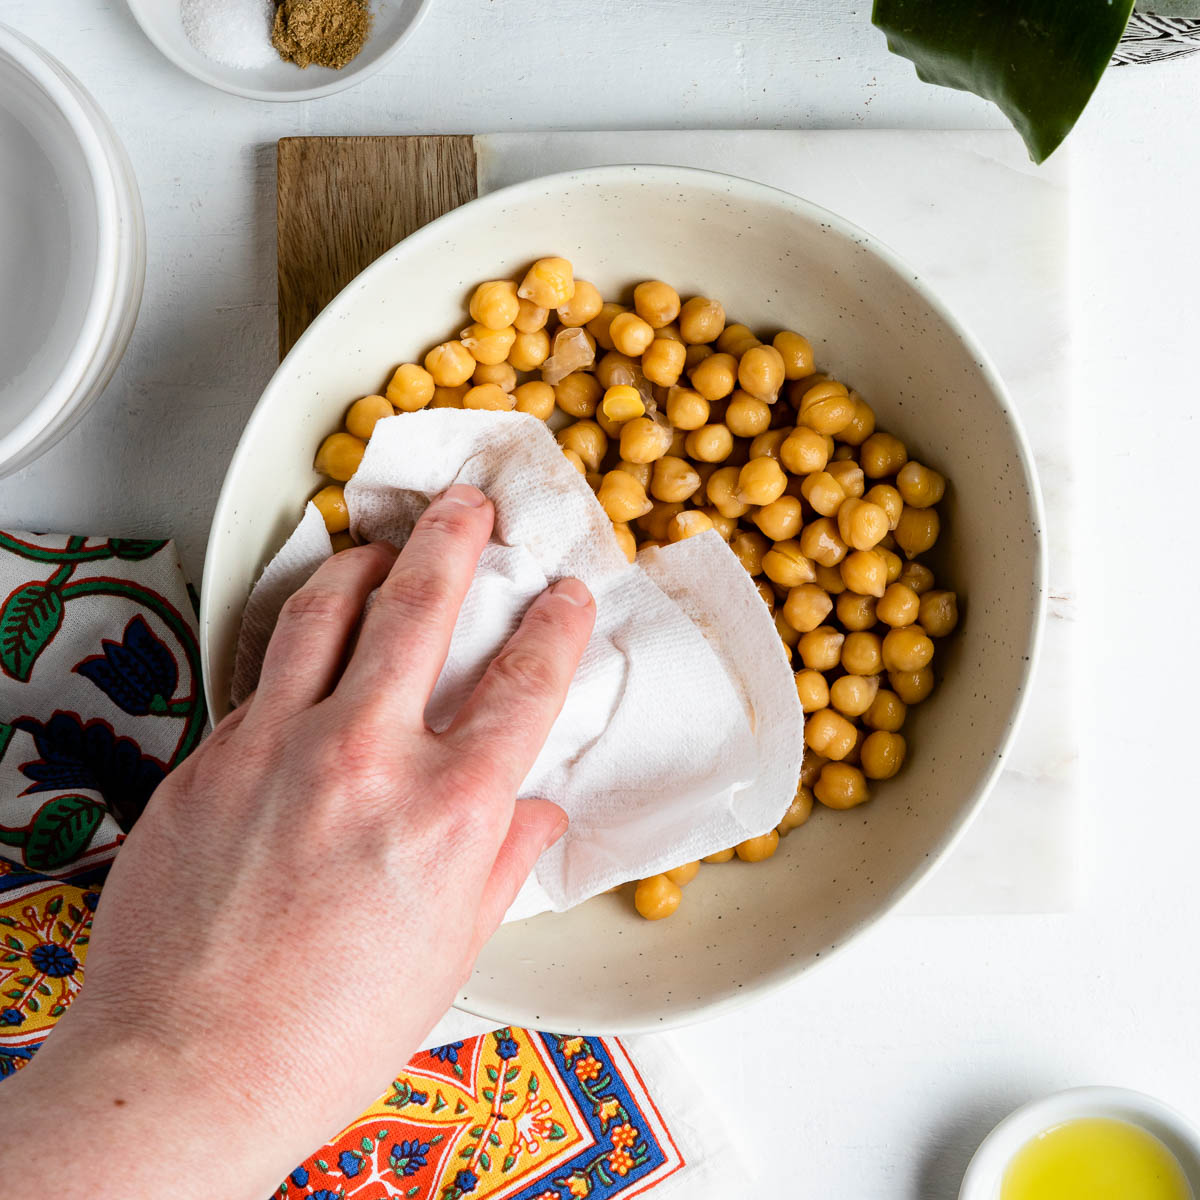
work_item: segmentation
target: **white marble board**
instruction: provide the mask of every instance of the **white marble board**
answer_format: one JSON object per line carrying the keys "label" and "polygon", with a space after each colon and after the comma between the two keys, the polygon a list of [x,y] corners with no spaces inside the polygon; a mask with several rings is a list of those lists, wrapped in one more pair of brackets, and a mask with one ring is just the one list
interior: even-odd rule
{"label": "white marble board", "polygon": [[479,194],[539,175],[610,163],[665,163],[721,170],[774,185],[839,213],[900,252],[978,336],[998,367],[1017,405],[1036,455],[1049,529],[1049,606],[1040,669],[1009,764],[977,820],[946,862],[905,903],[901,911],[918,914],[1070,912],[1080,902],[1080,801],[1074,689],[1074,491],[1068,277],[1067,159],[1060,153],[1047,167],[1032,168],[1017,137],[1007,132],[851,131],[761,131],[499,134],[476,137]]}

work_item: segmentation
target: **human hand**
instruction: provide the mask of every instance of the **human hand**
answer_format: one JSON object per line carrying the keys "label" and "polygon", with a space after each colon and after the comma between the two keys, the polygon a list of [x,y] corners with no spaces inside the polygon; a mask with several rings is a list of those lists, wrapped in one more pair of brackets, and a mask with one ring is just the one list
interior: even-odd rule
{"label": "human hand", "polygon": [[[65,1180],[87,1178],[91,1198],[158,1195],[162,1161],[135,1148],[143,1136],[170,1143],[173,1177],[202,1156],[207,1193],[231,1199],[267,1195],[291,1167],[379,1096],[447,1007],[541,851],[564,832],[567,817],[549,801],[514,799],[557,715],[592,628],[595,607],[583,583],[562,580],[537,600],[448,730],[435,736],[422,716],[447,651],[456,617],[493,524],[493,506],[474,488],[455,486],[430,506],[400,554],[381,544],[333,556],[286,605],[269,646],[257,691],[158,789],[113,865],[95,918],[83,990],[31,1065],[0,1089],[0,1104],[21,1122],[48,1105],[70,1106],[73,1123],[91,1123],[75,1101],[81,1090],[95,1110],[87,1137],[95,1160],[81,1165],[78,1138]],[[4,1142],[19,1149],[22,1138],[6,1113]],[[42,1174],[43,1194],[58,1192]],[[367,617],[363,604],[379,588]]]}

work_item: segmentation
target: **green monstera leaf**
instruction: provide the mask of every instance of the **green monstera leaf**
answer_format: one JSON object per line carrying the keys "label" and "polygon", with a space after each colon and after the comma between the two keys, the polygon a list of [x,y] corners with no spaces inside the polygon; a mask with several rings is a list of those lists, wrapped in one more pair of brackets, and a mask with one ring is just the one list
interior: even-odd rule
{"label": "green monstera leaf", "polygon": [[926,82],[972,92],[997,104],[1022,136],[1033,161],[1041,163],[1060,145],[1086,106],[1129,21],[1134,0],[1009,0],[987,4],[977,0],[875,0],[872,22],[886,34],[890,50],[913,61],[919,77]]}
{"label": "green monstera leaf", "polygon": [[86,849],[104,816],[104,809],[95,801],[77,793],[55,796],[38,810],[26,835],[24,854],[26,865],[33,870],[46,871],[58,868],[76,859]]}
{"label": "green monstera leaf", "polygon": [[21,682],[28,682],[37,659],[54,638],[62,624],[64,605],[62,597],[58,590],[41,583],[30,582],[12,592],[0,609],[0,668],[9,676]]}

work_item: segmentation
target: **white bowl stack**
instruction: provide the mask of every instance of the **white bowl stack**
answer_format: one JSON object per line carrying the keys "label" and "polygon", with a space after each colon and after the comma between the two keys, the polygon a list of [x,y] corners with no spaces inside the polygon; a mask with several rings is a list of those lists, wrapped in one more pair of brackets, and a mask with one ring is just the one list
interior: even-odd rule
{"label": "white bowl stack", "polygon": [[111,125],[81,84],[57,61],[11,29],[0,24],[0,476],[27,465],[74,426],[108,383],[132,333],[141,299],[145,268],[145,230],[139,193],[132,167]]}

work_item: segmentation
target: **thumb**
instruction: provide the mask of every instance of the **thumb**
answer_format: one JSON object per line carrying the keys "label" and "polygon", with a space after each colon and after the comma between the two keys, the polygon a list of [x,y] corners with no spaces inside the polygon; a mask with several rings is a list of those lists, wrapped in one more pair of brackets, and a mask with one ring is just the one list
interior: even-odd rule
{"label": "thumb", "polygon": [[515,803],[510,826],[493,865],[482,895],[476,925],[476,949],[482,946],[499,925],[504,915],[532,870],[538,856],[561,837],[568,825],[567,815],[557,804],[541,799],[518,799]]}

